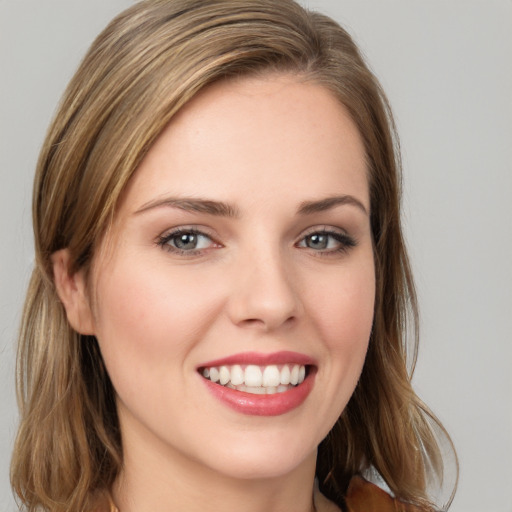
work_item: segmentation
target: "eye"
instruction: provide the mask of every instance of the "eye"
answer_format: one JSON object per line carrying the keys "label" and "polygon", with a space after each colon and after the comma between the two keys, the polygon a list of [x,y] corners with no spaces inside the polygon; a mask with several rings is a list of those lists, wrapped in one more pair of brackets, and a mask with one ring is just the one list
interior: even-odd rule
{"label": "eye", "polygon": [[158,239],[158,245],[171,252],[195,254],[197,252],[217,245],[208,235],[195,229],[187,228],[179,228],[165,234]]}
{"label": "eye", "polygon": [[353,238],[346,234],[341,232],[324,229],[310,233],[300,240],[296,247],[311,249],[318,252],[325,253],[330,253],[343,252],[355,246],[356,242]]}

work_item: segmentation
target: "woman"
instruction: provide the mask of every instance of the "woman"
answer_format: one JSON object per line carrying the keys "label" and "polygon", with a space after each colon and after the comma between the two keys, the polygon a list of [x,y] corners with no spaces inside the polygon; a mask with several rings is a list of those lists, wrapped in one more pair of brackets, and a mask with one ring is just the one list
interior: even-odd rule
{"label": "woman", "polygon": [[[406,326],[416,320],[414,289],[400,229],[398,155],[395,150],[392,118],[382,91],[347,33],[327,17],[306,11],[293,2],[264,0],[153,0],[139,3],[117,17],[96,40],[68,88],[42,151],[35,182],[34,219],[37,261],[27,297],[19,348],[21,421],[12,467],[12,484],[28,510],[74,511],[109,510],[290,510],[432,510],[430,490],[443,482],[443,456],[436,437],[444,432],[413,392],[407,367]],[[391,492],[387,494],[362,478],[383,480]]]}

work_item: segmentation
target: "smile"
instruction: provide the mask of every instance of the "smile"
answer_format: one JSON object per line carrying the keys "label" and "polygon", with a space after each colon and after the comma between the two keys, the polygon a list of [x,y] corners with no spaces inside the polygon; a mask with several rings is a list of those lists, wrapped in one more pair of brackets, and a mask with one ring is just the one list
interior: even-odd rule
{"label": "smile", "polygon": [[197,368],[197,372],[207,389],[216,400],[234,410],[245,415],[266,416],[278,416],[292,411],[299,408],[306,400],[313,388],[318,368],[317,362],[312,358],[303,354],[287,351],[283,351],[270,354],[263,354],[255,352],[247,352],[204,363]]}
{"label": "smile", "polygon": [[210,381],[234,390],[248,393],[261,395],[265,394],[269,395],[277,393],[283,393],[304,382],[307,371],[306,365],[293,364],[273,365],[262,366],[254,365],[242,365],[236,364],[231,366],[227,365],[206,367],[201,369],[201,375]]}

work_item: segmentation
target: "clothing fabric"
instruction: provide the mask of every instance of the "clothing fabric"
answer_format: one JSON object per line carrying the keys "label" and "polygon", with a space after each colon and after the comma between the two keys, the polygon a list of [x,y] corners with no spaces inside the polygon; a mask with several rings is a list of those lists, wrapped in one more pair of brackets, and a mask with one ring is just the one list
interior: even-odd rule
{"label": "clothing fabric", "polygon": [[[405,503],[392,497],[386,492],[374,484],[367,481],[360,476],[356,476],[351,479],[346,497],[346,501],[349,512],[425,512],[413,505]],[[326,508],[324,512],[335,512],[336,509],[330,509]],[[320,512],[319,508],[316,512]]]}

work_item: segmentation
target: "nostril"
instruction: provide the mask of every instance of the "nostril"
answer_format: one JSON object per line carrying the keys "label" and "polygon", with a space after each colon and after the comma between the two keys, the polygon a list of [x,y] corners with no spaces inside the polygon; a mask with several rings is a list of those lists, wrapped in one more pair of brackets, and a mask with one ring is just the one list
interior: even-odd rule
{"label": "nostril", "polygon": [[240,326],[244,326],[250,328],[258,328],[266,330],[270,330],[287,325],[293,324],[297,318],[294,316],[290,316],[286,319],[278,318],[277,316],[273,318],[267,315],[265,318],[249,318],[241,320],[238,324]]}
{"label": "nostril", "polygon": [[240,324],[249,327],[264,327],[265,325],[265,321],[261,319],[255,318],[249,318],[241,321]]}

